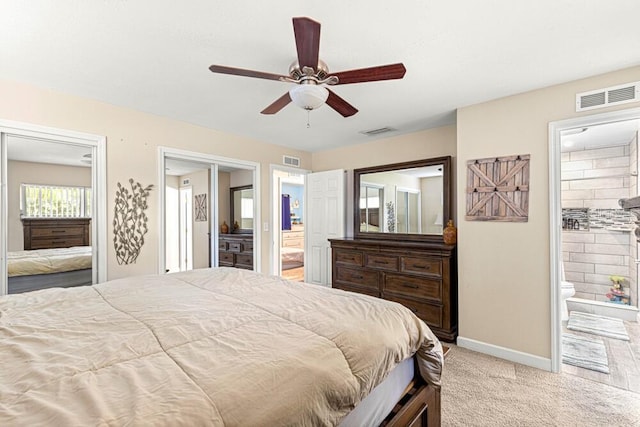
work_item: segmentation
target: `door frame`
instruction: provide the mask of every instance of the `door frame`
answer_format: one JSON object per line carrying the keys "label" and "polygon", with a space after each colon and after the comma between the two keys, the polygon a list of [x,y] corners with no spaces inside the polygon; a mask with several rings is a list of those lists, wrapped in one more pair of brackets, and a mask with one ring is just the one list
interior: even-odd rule
{"label": "door frame", "polygon": [[91,176],[92,184],[92,219],[91,223],[92,239],[92,280],[94,284],[103,282],[107,280],[107,261],[106,240],[107,232],[106,143],[106,137],[104,136],[26,123],[6,120],[0,120],[0,235],[4,236],[0,241],[0,295],[6,295],[8,291],[7,263],[8,203],[8,192],[7,188],[8,172],[7,144],[9,136],[24,137],[91,148],[92,158]]}
{"label": "door frame", "polygon": [[[294,173],[304,175],[304,186],[306,192],[306,175],[312,171],[284,165],[274,164],[270,164],[270,172],[269,176],[270,184],[270,193],[271,231],[271,243],[269,251],[270,266],[269,269],[271,275],[281,275],[281,256],[280,252],[281,242],[281,189],[280,180],[274,179],[274,172],[279,171],[287,173]],[[305,199],[303,210],[303,216],[306,217],[307,204]],[[306,232],[304,235],[306,240]],[[305,255],[305,263],[306,261],[306,253]]]}
{"label": "door frame", "polygon": [[218,267],[218,239],[220,231],[218,225],[219,220],[218,203],[219,194],[218,183],[218,166],[224,166],[253,171],[254,205],[254,227],[253,231],[254,245],[253,251],[254,271],[261,272],[261,239],[260,226],[261,222],[260,181],[260,163],[174,148],[158,146],[158,181],[160,189],[159,194],[159,207],[158,270],[158,274],[165,274],[165,260],[166,244],[165,237],[166,223],[165,207],[166,173],[166,159],[170,158],[200,163],[209,164],[211,172],[210,183],[210,198],[208,205],[210,216],[210,252],[211,266]]}
{"label": "door frame", "polygon": [[[178,187],[179,200],[179,258],[180,271],[185,271],[193,269],[193,229],[192,225],[193,217],[193,205],[192,201],[193,193],[193,187],[191,186]],[[189,199],[184,206],[183,195],[188,195]]]}
{"label": "door frame", "polygon": [[562,330],[561,317],[560,259],[562,255],[561,238],[562,225],[561,210],[561,132],[567,130],[629,120],[640,119],[640,108],[634,108],[551,122],[548,127],[549,153],[549,193],[550,249],[550,302],[551,324],[551,372],[560,372],[562,351],[561,344],[561,334]]}

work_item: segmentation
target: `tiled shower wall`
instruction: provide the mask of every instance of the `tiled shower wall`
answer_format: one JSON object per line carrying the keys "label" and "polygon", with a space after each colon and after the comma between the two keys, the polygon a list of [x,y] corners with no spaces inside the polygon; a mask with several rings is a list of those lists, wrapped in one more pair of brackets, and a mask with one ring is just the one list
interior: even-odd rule
{"label": "tiled shower wall", "polygon": [[628,294],[630,289],[632,305],[637,305],[637,266],[634,261],[637,257],[637,241],[633,233],[632,216],[620,209],[617,200],[637,195],[637,137],[630,144],[562,153],[562,208],[588,208],[591,220],[588,226],[581,226],[579,230],[562,230],[564,268],[566,280],[574,283],[576,290],[576,297],[600,301],[609,301],[605,295],[611,288],[610,275],[618,275],[626,278],[625,289]]}

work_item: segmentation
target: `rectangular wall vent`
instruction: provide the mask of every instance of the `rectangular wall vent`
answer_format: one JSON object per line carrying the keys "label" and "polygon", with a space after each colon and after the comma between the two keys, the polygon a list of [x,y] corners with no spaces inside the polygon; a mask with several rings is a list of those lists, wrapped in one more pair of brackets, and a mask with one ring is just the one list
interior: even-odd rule
{"label": "rectangular wall vent", "polygon": [[300,159],[296,157],[284,155],[283,158],[283,164],[288,166],[299,167],[300,167]]}
{"label": "rectangular wall vent", "polygon": [[600,108],[632,102],[640,101],[640,82],[630,83],[592,91],[580,93],[576,95],[576,112]]}
{"label": "rectangular wall vent", "polygon": [[374,136],[385,133],[395,131],[396,129],[389,127],[384,127],[380,128],[366,131],[362,131],[359,133],[369,136]]}

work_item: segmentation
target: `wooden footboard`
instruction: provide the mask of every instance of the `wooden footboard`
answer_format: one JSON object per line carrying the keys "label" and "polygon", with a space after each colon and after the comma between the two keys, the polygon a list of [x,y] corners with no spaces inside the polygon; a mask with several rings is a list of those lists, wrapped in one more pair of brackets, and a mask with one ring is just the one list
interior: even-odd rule
{"label": "wooden footboard", "polygon": [[[381,425],[388,427],[437,427],[441,426],[441,390],[427,384],[420,376],[418,367],[416,365],[415,369],[416,375],[405,391],[403,396]],[[449,347],[443,345],[443,351],[445,358],[450,349]]]}
{"label": "wooden footboard", "polygon": [[381,425],[388,427],[439,427],[441,423],[440,389],[436,388],[416,379],[411,383],[403,396]]}

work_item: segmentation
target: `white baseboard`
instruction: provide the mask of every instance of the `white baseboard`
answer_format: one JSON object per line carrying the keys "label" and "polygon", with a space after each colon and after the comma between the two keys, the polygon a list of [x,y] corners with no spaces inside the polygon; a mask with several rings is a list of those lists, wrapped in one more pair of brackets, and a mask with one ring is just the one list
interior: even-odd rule
{"label": "white baseboard", "polygon": [[511,349],[494,345],[471,339],[458,336],[457,339],[457,345],[464,348],[493,356],[513,362],[544,370],[551,371],[551,359],[545,358]]}

